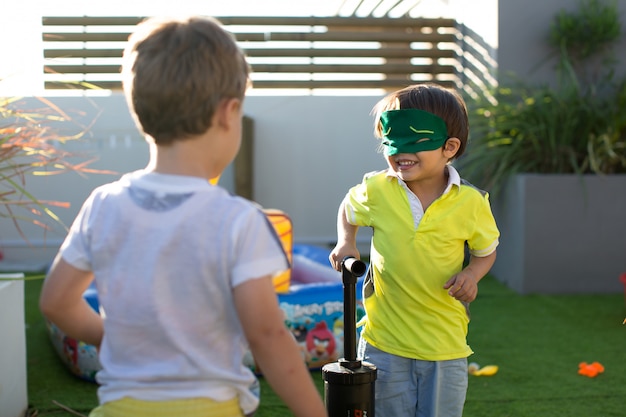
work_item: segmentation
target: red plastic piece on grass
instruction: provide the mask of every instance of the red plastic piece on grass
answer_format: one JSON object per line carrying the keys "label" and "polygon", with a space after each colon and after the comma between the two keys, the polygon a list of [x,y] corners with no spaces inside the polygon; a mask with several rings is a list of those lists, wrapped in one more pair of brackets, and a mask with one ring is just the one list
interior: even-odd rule
{"label": "red plastic piece on grass", "polygon": [[579,367],[578,374],[592,378],[597,376],[599,374],[604,372],[604,366],[598,362],[594,362],[588,365],[586,362],[580,362]]}

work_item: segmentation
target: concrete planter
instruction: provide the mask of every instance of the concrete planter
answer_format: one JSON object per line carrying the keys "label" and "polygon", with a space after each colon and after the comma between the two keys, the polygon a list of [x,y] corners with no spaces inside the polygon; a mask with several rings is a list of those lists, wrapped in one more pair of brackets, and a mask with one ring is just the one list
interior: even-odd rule
{"label": "concrete planter", "polygon": [[20,417],[25,415],[28,405],[27,394],[26,351],[24,305],[24,280],[1,280],[1,278],[21,278],[23,274],[0,274],[0,417]]}
{"label": "concrete planter", "polygon": [[619,278],[626,270],[626,175],[596,175],[520,174],[510,179],[505,190],[491,199],[495,217],[502,234],[496,262],[491,272],[494,276],[519,293],[567,294],[572,293],[610,293],[623,291]]}

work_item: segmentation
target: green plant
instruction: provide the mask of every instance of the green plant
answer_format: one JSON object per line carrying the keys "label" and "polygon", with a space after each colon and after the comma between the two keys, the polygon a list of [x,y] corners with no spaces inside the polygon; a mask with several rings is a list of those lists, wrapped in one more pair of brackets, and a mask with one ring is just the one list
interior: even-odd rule
{"label": "green plant", "polygon": [[61,223],[59,217],[53,212],[52,208],[69,207],[68,203],[58,201],[42,200],[28,191],[27,180],[28,175],[53,175],[71,171],[82,173],[99,172],[88,168],[91,160],[73,163],[77,155],[64,149],[64,144],[81,138],[87,130],[83,128],[77,133],[68,135],[60,134],[55,127],[57,123],[70,121],[71,117],[51,102],[43,98],[39,99],[43,107],[39,109],[23,110],[21,99],[16,97],[0,98],[0,218],[10,219],[22,237],[27,240],[19,224],[24,221],[46,228],[50,227],[51,222]]}
{"label": "green plant", "polygon": [[608,4],[600,0],[589,0],[581,3],[579,10],[573,13],[563,10],[555,17],[550,31],[549,40],[552,45],[558,47],[564,46],[568,51],[576,51],[580,58],[586,58],[596,53],[597,49],[605,48],[609,44],[619,38],[621,28],[615,0]]}
{"label": "green plant", "polygon": [[[559,59],[555,69],[558,76],[558,85],[528,85],[521,82],[499,88],[492,93],[494,100],[478,99],[468,101],[472,134],[468,154],[459,161],[466,177],[495,192],[512,175],[519,173],[556,173],[601,174],[626,173],[626,80],[615,80],[611,46],[620,37],[621,30],[618,11],[614,2],[609,4],[598,0],[583,0],[577,13],[562,12],[554,18],[548,42],[557,52]],[[601,59],[602,65],[597,65],[597,59]]]}

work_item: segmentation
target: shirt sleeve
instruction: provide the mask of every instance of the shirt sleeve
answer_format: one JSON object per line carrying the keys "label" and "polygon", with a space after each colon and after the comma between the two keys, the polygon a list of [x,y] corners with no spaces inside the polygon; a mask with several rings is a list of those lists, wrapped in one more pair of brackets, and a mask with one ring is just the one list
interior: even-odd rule
{"label": "shirt sleeve", "polygon": [[63,259],[71,265],[79,269],[88,271],[92,271],[92,258],[89,241],[90,239],[90,214],[93,210],[94,198],[93,193],[84,203],[72,224],[68,233],[59,250]]}
{"label": "shirt sleeve", "polygon": [[288,259],[279,238],[269,220],[261,210],[254,208],[240,216],[232,228],[234,247],[232,248],[234,264],[232,274],[232,286],[234,287],[249,280],[263,277],[269,275],[274,276],[286,270],[290,267]]}
{"label": "shirt sleeve", "polygon": [[489,203],[489,196],[486,192],[476,208],[476,227],[472,237],[468,241],[469,250],[471,255],[478,257],[485,257],[493,253],[496,249],[499,243],[499,238],[500,234]]}
{"label": "shirt sleeve", "polygon": [[344,199],[344,205],[346,218],[351,225],[358,226],[371,226],[372,223],[370,205],[370,201],[368,197],[368,187],[367,174],[361,183],[351,188],[348,192]]}

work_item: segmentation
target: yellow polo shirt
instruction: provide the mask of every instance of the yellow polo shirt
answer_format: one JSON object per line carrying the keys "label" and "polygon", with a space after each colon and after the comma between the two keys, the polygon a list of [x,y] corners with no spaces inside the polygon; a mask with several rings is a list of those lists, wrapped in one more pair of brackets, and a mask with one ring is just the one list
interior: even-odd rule
{"label": "yellow polo shirt", "polygon": [[472,352],[466,341],[469,319],[464,305],[449,295],[443,286],[447,280],[462,269],[466,242],[474,256],[487,256],[494,251],[498,243],[499,234],[489,203],[488,194],[461,180],[454,168],[449,167],[450,183],[442,196],[433,202],[417,222],[413,213],[410,190],[398,178],[383,171],[366,174],[361,184],[351,188],[345,200],[347,220],[353,225],[373,227],[373,234],[370,257],[370,266],[373,278],[374,290],[372,294],[363,296],[366,315],[362,337],[378,349],[403,357],[433,361],[456,359],[469,356]]}

